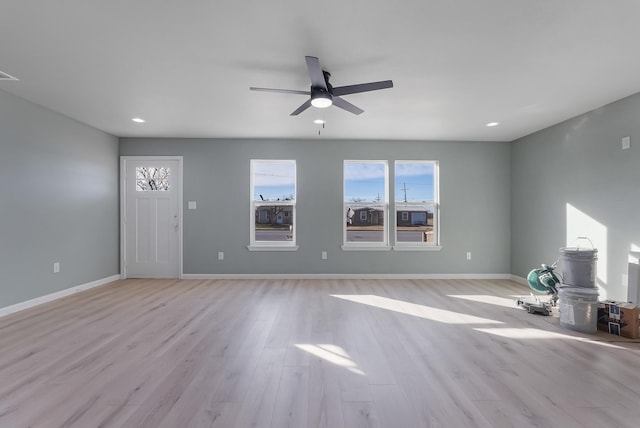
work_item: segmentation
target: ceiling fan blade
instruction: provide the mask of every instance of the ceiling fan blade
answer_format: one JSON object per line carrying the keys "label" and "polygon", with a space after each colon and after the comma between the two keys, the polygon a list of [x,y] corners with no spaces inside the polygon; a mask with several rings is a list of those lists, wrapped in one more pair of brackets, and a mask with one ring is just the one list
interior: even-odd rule
{"label": "ceiling fan blade", "polygon": [[309,99],[303,104],[290,114],[292,116],[298,115],[307,109],[311,106],[311,99]]}
{"label": "ceiling fan blade", "polygon": [[248,88],[252,91],[272,92],[281,93],[287,93],[305,95],[309,96],[311,92],[307,91],[294,90],[282,89],[264,88],[254,87],[253,87]]}
{"label": "ceiling fan blade", "polygon": [[318,58],[310,56],[306,56],[305,58],[307,65],[309,76],[311,81],[312,87],[316,87],[324,89],[326,92],[327,87],[323,71]]}
{"label": "ceiling fan blade", "polygon": [[352,113],[358,115],[364,112],[365,111],[356,106],[337,96],[333,96],[333,105],[340,108]]}
{"label": "ceiling fan blade", "polygon": [[334,87],[332,91],[334,95],[339,96],[350,94],[358,93],[377,90],[389,88],[393,88],[393,83],[390,79],[385,81],[374,82],[368,83],[358,84],[338,87]]}

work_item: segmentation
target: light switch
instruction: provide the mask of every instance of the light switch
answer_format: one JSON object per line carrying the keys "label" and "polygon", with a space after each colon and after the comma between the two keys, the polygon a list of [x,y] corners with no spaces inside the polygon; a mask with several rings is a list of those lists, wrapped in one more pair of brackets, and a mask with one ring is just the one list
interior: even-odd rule
{"label": "light switch", "polygon": [[193,210],[195,210],[197,207],[196,201],[189,201],[188,204],[188,209]]}
{"label": "light switch", "polygon": [[630,148],[630,137],[628,136],[622,138],[622,149],[625,150]]}

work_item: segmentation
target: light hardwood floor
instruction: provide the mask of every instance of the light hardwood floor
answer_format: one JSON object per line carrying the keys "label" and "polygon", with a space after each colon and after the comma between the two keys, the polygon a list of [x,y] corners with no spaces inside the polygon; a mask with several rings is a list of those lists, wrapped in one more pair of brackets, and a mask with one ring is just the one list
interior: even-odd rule
{"label": "light hardwood floor", "polygon": [[348,427],[640,427],[640,345],[604,335],[590,336],[560,328],[552,318],[528,314],[515,306],[515,295],[527,294],[527,289],[511,281],[459,280],[123,280],[0,318],[0,428],[40,427],[324,427],[333,428]]}

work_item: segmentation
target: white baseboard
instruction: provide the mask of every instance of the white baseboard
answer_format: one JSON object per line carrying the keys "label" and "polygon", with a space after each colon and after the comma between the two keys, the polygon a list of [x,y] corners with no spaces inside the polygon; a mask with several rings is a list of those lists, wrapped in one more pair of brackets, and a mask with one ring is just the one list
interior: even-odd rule
{"label": "white baseboard", "polygon": [[523,285],[528,285],[527,279],[516,275],[510,275],[510,279],[515,282],[519,283]]}
{"label": "white baseboard", "polygon": [[[180,279],[489,279],[506,279],[527,285],[526,279],[515,275],[507,274],[183,274]],[[0,309],[0,317],[1,317],[86,290],[113,282],[122,277],[118,274],[43,296],[9,306]]]}
{"label": "white baseboard", "polygon": [[63,290],[43,296],[2,308],[0,308],[0,317],[8,315],[26,309],[48,302],[86,290],[110,283],[120,279],[120,274],[83,284]]}
{"label": "white baseboard", "polygon": [[509,279],[513,279],[513,275],[509,274],[182,274],[181,279]]}

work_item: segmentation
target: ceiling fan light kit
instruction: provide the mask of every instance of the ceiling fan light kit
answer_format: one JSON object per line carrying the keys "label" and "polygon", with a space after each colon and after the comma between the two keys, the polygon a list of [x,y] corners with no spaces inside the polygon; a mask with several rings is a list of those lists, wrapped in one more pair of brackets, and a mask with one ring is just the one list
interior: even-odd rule
{"label": "ceiling fan light kit", "polygon": [[311,98],[311,105],[317,108],[326,108],[332,105],[333,103],[332,97],[330,93],[321,91],[313,91]]}
{"label": "ceiling fan light kit", "polygon": [[298,115],[312,106],[318,108],[326,108],[332,105],[357,115],[365,111],[341,98],[342,95],[346,95],[377,90],[389,88],[393,88],[393,82],[390,80],[344,86],[335,88],[329,83],[330,73],[323,70],[317,57],[307,56],[305,58],[311,83],[310,91],[250,87],[250,90],[255,91],[285,93],[305,95],[310,97],[307,101],[291,113],[292,117]]}

